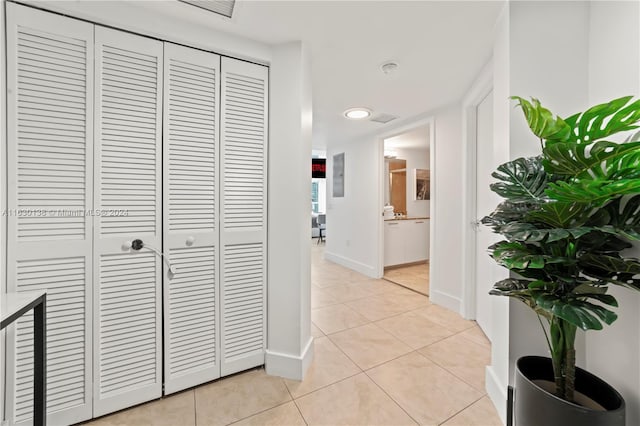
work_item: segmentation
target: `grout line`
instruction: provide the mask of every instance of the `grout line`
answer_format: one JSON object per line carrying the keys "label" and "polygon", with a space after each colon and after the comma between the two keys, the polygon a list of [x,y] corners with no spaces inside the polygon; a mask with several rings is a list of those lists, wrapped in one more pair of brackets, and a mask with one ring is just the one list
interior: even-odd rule
{"label": "grout line", "polygon": [[[393,280],[390,278],[383,276],[382,279],[386,281],[394,284],[399,286],[403,288],[414,292],[420,295],[428,297],[429,295],[427,291],[427,293],[423,293],[413,288],[406,284],[401,283]],[[428,287],[429,283],[427,283]]]}
{"label": "grout line", "polygon": [[[367,373],[374,368],[381,366],[401,357],[398,357],[364,371],[364,373],[374,384],[376,386],[386,395],[410,418],[418,425],[421,423],[416,419],[401,405],[399,401],[392,397],[381,385],[376,382],[374,378]],[[404,356],[412,353],[413,352],[403,355]]]}
{"label": "grout line", "polygon": [[308,423],[296,401],[291,392],[291,391],[284,380],[283,379],[283,383],[284,383],[291,398],[291,402],[293,402],[304,423],[308,426]]}
{"label": "grout line", "polygon": [[280,407],[287,404],[288,403],[294,401],[292,400],[290,401],[286,401],[282,403],[276,405],[272,407],[261,410],[244,417],[237,419],[230,423],[225,424],[227,425],[232,425],[247,419],[266,412],[273,409]]}
{"label": "grout line", "polygon": [[[426,355],[418,350],[417,352],[428,360],[447,372],[466,384],[474,390],[481,392],[484,396],[488,393],[483,389],[477,389],[474,384],[471,383],[466,379],[462,377],[450,369],[446,366],[441,364],[436,360]],[[488,366],[486,365],[481,368],[485,368]]]}
{"label": "grout line", "polygon": [[196,389],[198,388],[194,388],[193,390],[192,388],[193,393],[193,397],[194,417],[194,426],[197,426],[197,406]]}
{"label": "grout line", "polygon": [[362,369],[354,363],[359,370],[358,372],[349,375],[339,379],[334,382],[324,385],[314,390],[303,394],[294,399],[294,402],[304,398],[314,394],[315,393],[330,387],[337,384],[345,381],[364,373]]}
{"label": "grout line", "polygon": [[485,394],[459,411],[449,417],[440,423],[439,424],[439,425],[443,425],[444,424],[450,420],[455,417],[459,414],[478,402],[487,395]]}

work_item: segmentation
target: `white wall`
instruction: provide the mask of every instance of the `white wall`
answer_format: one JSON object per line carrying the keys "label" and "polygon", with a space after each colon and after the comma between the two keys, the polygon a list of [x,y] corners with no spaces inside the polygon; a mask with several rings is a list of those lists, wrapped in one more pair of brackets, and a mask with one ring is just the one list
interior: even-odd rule
{"label": "white wall", "polygon": [[[595,2],[591,4],[589,43],[589,72],[588,93],[590,105],[606,102],[616,97],[628,95],[640,96],[640,8],[638,2]],[[586,366],[589,371],[599,376],[614,386],[625,398],[627,405],[627,425],[640,425],[640,294],[627,289],[615,288],[610,292],[619,300],[618,320],[611,326],[600,332],[588,332],[586,339]],[[627,255],[640,257],[640,244]]]}
{"label": "white wall", "polygon": [[431,235],[432,242],[430,256],[430,300],[434,303],[442,305],[456,312],[461,312],[462,282],[462,269],[459,264],[460,260],[460,247],[464,244],[461,227],[462,219],[463,190],[462,158],[462,105],[458,104],[435,112],[435,139],[431,145],[431,154],[434,158],[434,170],[431,175],[432,183],[432,198],[433,206],[431,213],[434,224]]}
{"label": "white wall", "polygon": [[269,158],[268,279],[268,344],[266,364],[267,373],[300,380],[304,375],[313,357],[313,341],[310,335],[310,268],[309,219],[311,176],[311,87],[308,51],[298,41],[273,47],[270,74],[270,137]]}
{"label": "white wall", "polygon": [[[412,217],[429,217],[430,200],[415,200],[415,169],[430,169],[430,164],[429,151],[427,148],[421,149],[402,149],[396,148],[397,158],[406,160],[406,180],[406,198],[407,216]],[[425,140],[425,144],[429,142]]]}
{"label": "white wall", "polygon": [[[512,106],[509,100],[510,90],[509,70],[510,52],[509,34],[510,30],[510,10],[509,3],[506,3],[499,18],[494,32],[493,67],[493,121],[494,141],[493,150],[496,162],[501,163],[508,161],[510,156],[509,139],[509,132],[510,126],[509,119]],[[509,315],[509,299],[494,296],[491,300],[492,322],[492,348],[491,365],[486,368],[486,389],[504,424],[506,424],[506,411],[507,389],[509,382],[509,338],[510,334]],[[508,277],[508,271],[504,268],[501,276],[494,276],[495,281]]]}
{"label": "white wall", "polygon": [[[327,148],[327,238],[325,252],[326,258],[372,277],[378,277],[378,231],[383,205],[379,197],[382,180],[380,167],[383,154],[374,136],[356,141]],[[344,197],[333,197],[333,156],[339,153],[345,153]]]}

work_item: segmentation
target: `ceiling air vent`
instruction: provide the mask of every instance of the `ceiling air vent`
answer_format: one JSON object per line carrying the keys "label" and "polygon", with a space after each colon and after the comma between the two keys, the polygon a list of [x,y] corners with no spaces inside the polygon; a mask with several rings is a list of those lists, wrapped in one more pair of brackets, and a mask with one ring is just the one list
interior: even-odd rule
{"label": "ceiling air vent", "polygon": [[226,17],[231,18],[233,13],[235,4],[235,0],[179,0],[181,1],[215,13]]}
{"label": "ceiling air vent", "polygon": [[392,114],[379,113],[374,116],[369,120],[372,121],[380,123],[385,124],[389,122],[398,118],[398,117],[391,115]]}

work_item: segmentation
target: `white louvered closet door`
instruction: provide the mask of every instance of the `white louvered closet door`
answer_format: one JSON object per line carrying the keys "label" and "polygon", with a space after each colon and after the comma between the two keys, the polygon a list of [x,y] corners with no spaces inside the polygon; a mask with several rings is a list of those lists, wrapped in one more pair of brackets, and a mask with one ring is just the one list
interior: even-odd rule
{"label": "white louvered closet door", "polygon": [[164,114],[163,118],[164,204],[164,248],[177,272],[171,275],[165,265],[164,272],[164,367],[165,395],[212,380],[220,376],[219,347],[218,224],[217,190],[219,131],[218,126],[220,57],[214,54],[171,44],[165,42],[164,61]]}
{"label": "white louvered closet door", "polygon": [[268,68],[262,66],[224,57],[221,64],[222,77],[221,90],[221,231],[221,374],[225,375],[264,364],[266,340],[266,236],[267,166]]}
{"label": "white louvered closet door", "polygon": [[101,214],[94,219],[94,417],[161,396],[162,389],[161,298],[161,259],[147,248],[137,251],[127,248],[126,243],[139,238],[146,245],[161,249],[161,160],[163,46],[162,42],[96,26],[95,31],[95,189],[94,206]]}
{"label": "white louvered closet door", "polygon": [[[93,25],[42,12],[7,2],[7,56],[8,190],[7,269],[8,291],[47,290],[47,395],[48,423],[65,425],[91,418],[91,237],[91,221],[83,212],[92,206],[92,157],[93,135],[91,107],[93,99]],[[33,314],[27,314],[7,335],[7,419],[10,424],[32,424],[33,362]]]}

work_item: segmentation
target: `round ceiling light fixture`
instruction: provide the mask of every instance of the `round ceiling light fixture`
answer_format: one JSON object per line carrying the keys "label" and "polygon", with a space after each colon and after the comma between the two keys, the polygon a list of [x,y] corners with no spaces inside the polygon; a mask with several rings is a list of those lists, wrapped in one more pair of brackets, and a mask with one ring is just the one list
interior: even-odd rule
{"label": "round ceiling light fixture", "polygon": [[390,74],[394,72],[398,69],[399,66],[397,62],[393,61],[388,61],[384,63],[383,63],[380,68],[384,74]]}
{"label": "round ceiling light fixture", "polygon": [[370,109],[362,107],[357,107],[348,109],[344,112],[344,117],[354,120],[359,120],[364,119],[370,117],[372,112]]}

